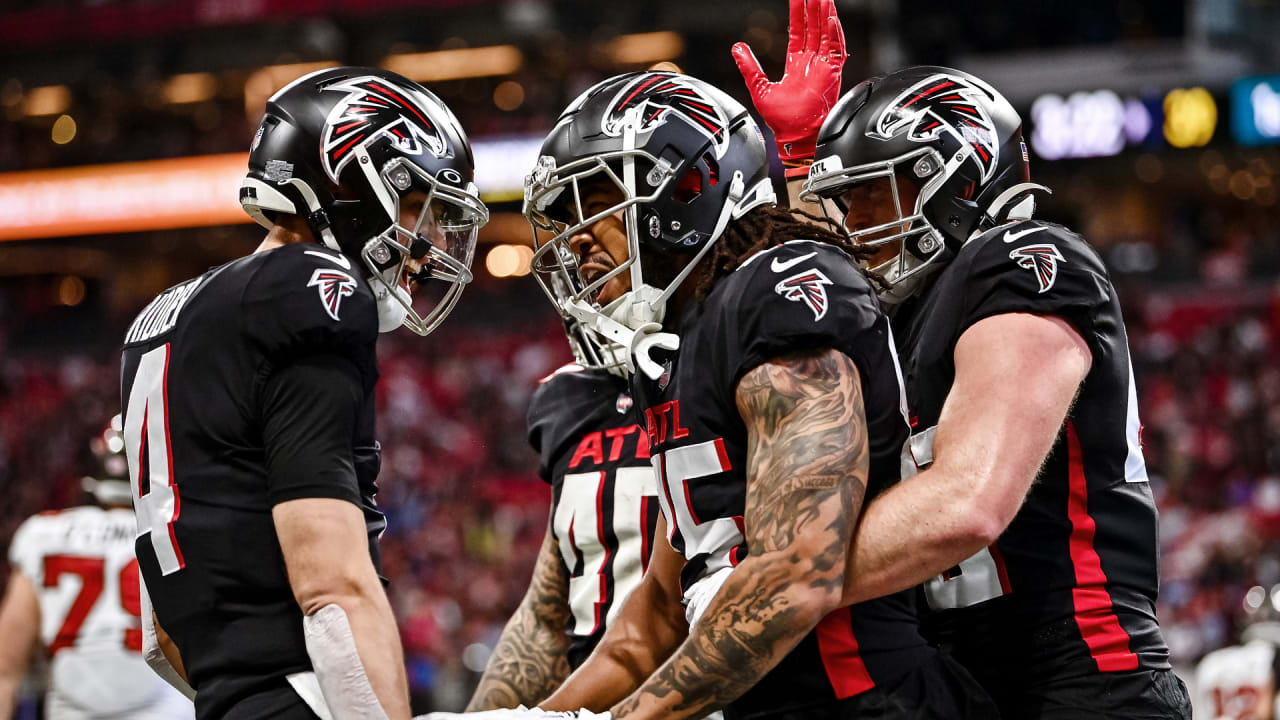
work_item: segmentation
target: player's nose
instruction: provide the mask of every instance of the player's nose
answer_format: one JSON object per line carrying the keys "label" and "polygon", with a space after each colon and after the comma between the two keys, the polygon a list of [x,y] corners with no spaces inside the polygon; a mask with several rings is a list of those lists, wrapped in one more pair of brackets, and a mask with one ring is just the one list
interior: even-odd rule
{"label": "player's nose", "polygon": [[589,228],[585,228],[570,236],[569,241],[569,248],[573,254],[580,258],[584,257],[597,250],[601,249],[597,240]]}

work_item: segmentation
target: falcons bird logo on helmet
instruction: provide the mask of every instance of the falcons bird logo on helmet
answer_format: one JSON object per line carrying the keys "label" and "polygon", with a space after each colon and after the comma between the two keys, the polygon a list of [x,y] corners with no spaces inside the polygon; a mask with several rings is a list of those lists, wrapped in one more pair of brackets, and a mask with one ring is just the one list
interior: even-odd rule
{"label": "falcons bird logo on helmet", "polygon": [[624,120],[635,108],[639,119],[638,133],[648,133],[672,117],[678,117],[708,138],[712,142],[717,159],[724,156],[729,144],[728,120],[720,108],[691,83],[678,74],[666,72],[651,72],[640,75],[621,89],[614,97],[602,122],[602,131],[612,137],[622,136]]}
{"label": "falcons bird logo on helmet", "polygon": [[917,83],[906,90],[884,109],[873,127],[867,131],[867,136],[881,140],[888,140],[904,132],[910,140],[923,143],[936,139],[942,133],[949,134],[964,147],[970,148],[969,156],[977,165],[981,173],[981,182],[985,183],[990,179],[998,163],[997,134],[994,123],[979,98],[991,97],[984,89],[964,79],[943,74],[936,74]]}
{"label": "falcons bird logo on helmet", "polygon": [[335,321],[340,321],[339,312],[342,298],[352,295],[356,289],[356,281],[345,272],[324,268],[314,270],[307,287],[317,287],[321,302],[327,314]]}
{"label": "falcons bird logo on helmet", "polygon": [[784,298],[790,301],[803,303],[813,312],[815,322],[825,316],[829,306],[828,296],[824,286],[834,284],[819,270],[814,268],[799,272],[778,282],[775,287],[775,291]]}
{"label": "falcons bird logo on helmet", "polygon": [[1055,283],[1058,272],[1058,263],[1066,261],[1058,248],[1050,244],[1037,244],[1018,248],[1010,252],[1009,257],[1015,261],[1019,267],[1034,271],[1039,287],[1038,293],[1047,292]]}
{"label": "falcons bird logo on helmet", "polygon": [[383,137],[390,138],[401,152],[416,156],[428,151],[437,157],[447,157],[449,149],[441,133],[418,97],[418,93],[373,76],[364,76],[329,85],[325,90],[347,92],[347,96],[337,103],[330,112],[322,132],[322,163],[329,178],[336,184],[342,170],[355,156],[355,150]]}

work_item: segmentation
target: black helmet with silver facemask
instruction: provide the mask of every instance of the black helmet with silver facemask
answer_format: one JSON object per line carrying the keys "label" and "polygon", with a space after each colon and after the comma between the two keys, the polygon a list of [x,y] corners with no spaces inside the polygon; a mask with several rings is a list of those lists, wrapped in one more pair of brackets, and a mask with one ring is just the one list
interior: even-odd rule
{"label": "black helmet with silver facemask", "polygon": [[[883,301],[895,305],[919,291],[926,279],[945,265],[964,243],[998,224],[1031,217],[1035,207],[1032,192],[1049,190],[1029,182],[1029,164],[1019,116],[1010,103],[988,84],[969,74],[944,67],[915,66],[864,81],[845,94],[829,114],[819,134],[815,158],[800,198],[819,203],[855,243],[874,248],[892,246],[898,252],[869,270],[879,273],[889,287],[880,293]],[[871,227],[851,227],[851,210],[846,199],[855,188],[869,183],[887,183],[897,217]],[[913,183],[916,199],[912,207],[903,207],[904,182]]]}
{"label": "black helmet with silver facemask", "polygon": [[[423,336],[434,330],[452,309],[472,275],[470,270],[478,230],[489,218],[474,182],[474,160],[468,140],[451,111],[427,89],[397,74],[382,69],[345,67],[319,71],[298,79],[271,97],[251,148],[248,173],[240,190],[241,205],[257,222],[270,229],[278,213],[301,216],[322,243],[364,263],[378,303],[380,332],[386,332],[402,325]],[[415,309],[411,289],[430,280],[449,284],[438,300],[424,314]],[[410,225],[402,222],[408,210],[415,219]]]}
{"label": "black helmet with silver facemask", "polygon": [[[524,214],[534,228],[535,249],[533,268],[540,284],[562,315],[607,350],[606,362],[621,355],[629,372],[639,369],[656,378],[662,370],[647,354],[653,347],[675,348],[678,337],[660,331],[667,301],[734,218],[776,200],[768,175],[768,156],[760,131],[744,107],[721,91],[697,79],[676,72],[650,71],[620,75],[603,81],[582,94],[563,113],[544,142],[537,165],[526,180]],[[627,237],[628,257],[600,277],[582,278],[570,239],[610,216],[621,216]],[[688,256],[683,269],[662,286],[654,285],[652,271],[647,279],[641,251]],[[583,207],[587,190],[604,184],[621,200],[588,216]],[[596,300],[604,284],[628,272],[632,289],[606,306]]]}

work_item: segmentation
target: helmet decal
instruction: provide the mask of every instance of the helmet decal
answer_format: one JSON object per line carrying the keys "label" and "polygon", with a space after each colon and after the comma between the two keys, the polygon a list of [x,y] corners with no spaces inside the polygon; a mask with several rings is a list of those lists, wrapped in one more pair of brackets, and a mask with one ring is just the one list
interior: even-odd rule
{"label": "helmet decal", "polygon": [[400,151],[407,154],[418,155],[428,151],[438,158],[449,157],[450,150],[436,123],[428,114],[416,92],[374,76],[363,76],[342,81],[325,87],[325,91],[341,91],[349,93],[331,109],[321,133],[322,164],[330,180],[336,183],[343,168],[354,156],[353,149],[367,145],[384,136],[390,137]]}
{"label": "helmet decal", "polygon": [[991,179],[998,164],[999,150],[995,125],[981,100],[989,99],[989,94],[982,88],[966,79],[941,73],[921,80],[902,92],[893,102],[888,104],[866,135],[874,139],[887,140],[905,132],[910,140],[922,143],[932,141],[945,131],[970,150],[969,157],[976,163],[981,173],[980,182],[984,183]]}
{"label": "helmet decal", "polygon": [[621,137],[624,119],[633,108],[637,108],[640,120],[638,133],[648,133],[673,116],[678,117],[708,138],[712,143],[717,158],[722,158],[729,147],[729,122],[719,104],[706,97],[695,85],[679,74],[664,72],[650,72],[639,75],[621,88],[610,103],[609,109],[602,119],[602,132],[612,137]]}

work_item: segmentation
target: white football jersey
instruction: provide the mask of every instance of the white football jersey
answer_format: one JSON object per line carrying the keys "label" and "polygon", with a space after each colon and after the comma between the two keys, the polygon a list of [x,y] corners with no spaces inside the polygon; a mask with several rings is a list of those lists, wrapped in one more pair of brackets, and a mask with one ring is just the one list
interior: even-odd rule
{"label": "white football jersey", "polygon": [[1241,646],[1226,647],[1212,652],[1203,658],[1196,671],[1194,716],[1202,720],[1280,720],[1276,713],[1276,696],[1275,675],[1276,647],[1268,642],[1254,641]]}
{"label": "white football jersey", "polygon": [[195,717],[192,703],[157,676],[145,663],[141,654],[142,644],[139,571],[133,548],[137,529],[133,511],[126,509],[105,509],[87,506],[33,516],[20,526],[10,546],[9,561],[31,581],[38,594],[41,619],[40,639],[51,661],[46,716],[52,720],[85,720],[100,718],[174,719]]}

